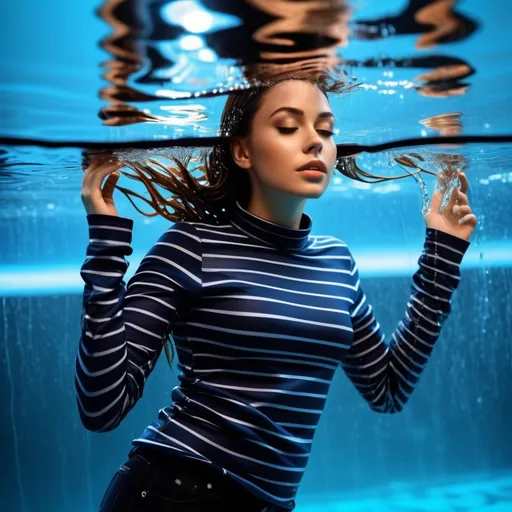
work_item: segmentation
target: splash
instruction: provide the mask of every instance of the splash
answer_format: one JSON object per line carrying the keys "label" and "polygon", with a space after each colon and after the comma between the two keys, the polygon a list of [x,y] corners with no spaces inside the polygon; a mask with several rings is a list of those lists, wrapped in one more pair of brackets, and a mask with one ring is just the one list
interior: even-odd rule
{"label": "splash", "polygon": [[[422,212],[425,216],[430,209],[431,203],[431,199],[428,190],[428,186],[423,178],[422,173],[428,174],[436,177],[436,181],[434,192],[440,191],[443,197],[440,211],[443,212],[448,202],[454,188],[460,186],[460,181],[458,175],[458,170],[465,170],[467,167],[467,160],[460,155],[454,155],[442,153],[433,153],[424,152],[420,153],[400,154],[390,153],[391,158],[415,179],[419,187],[422,198]],[[408,168],[415,169],[409,172]],[[426,169],[430,166],[433,170]]]}
{"label": "splash", "polygon": [[189,160],[198,161],[203,160],[209,150],[205,148],[188,147],[170,146],[171,147],[144,149],[123,149],[112,152],[112,156],[122,162],[127,164],[134,163],[144,163],[151,159],[160,158],[171,160],[177,160],[184,162]]}

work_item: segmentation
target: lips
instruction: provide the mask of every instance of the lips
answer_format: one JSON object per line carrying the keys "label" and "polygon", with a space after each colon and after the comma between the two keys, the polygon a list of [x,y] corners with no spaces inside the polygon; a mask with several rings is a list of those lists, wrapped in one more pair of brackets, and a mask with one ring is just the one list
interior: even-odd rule
{"label": "lips", "polygon": [[327,173],[327,168],[325,164],[322,161],[318,160],[312,160],[307,163],[301,167],[296,170],[298,171],[313,170],[317,170],[323,172],[323,173]]}

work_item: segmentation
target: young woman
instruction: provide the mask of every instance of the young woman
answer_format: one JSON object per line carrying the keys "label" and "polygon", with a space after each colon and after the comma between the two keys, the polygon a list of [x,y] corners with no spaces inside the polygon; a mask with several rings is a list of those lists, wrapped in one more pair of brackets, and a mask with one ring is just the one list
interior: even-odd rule
{"label": "young woman", "polygon": [[[130,256],[133,220],[118,216],[112,196],[122,162],[96,161],[84,173],[82,195],[91,236],[81,275],[85,282],[81,338],[76,365],[76,387],[79,412],[85,428],[99,433],[115,429],[143,394],[144,385],[162,349],[172,334],[178,357],[180,385],[172,390],[172,404],[160,409],[158,416],[135,441],[128,458],[113,477],[101,505],[100,511],[169,510],[175,512],[292,510],[333,375],[339,364],[373,410],[383,413],[399,413],[413,391],[451,307],[451,298],[460,278],[459,267],[476,223],[466,196],[468,181],[460,173],[460,188],[455,188],[446,207],[441,210],[442,194],[436,191],[426,221],[426,238],[404,317],[387,343],[360,284],[357,267],[346,244],[330,236],[310,236],[312,221],[303,211],[307,199],[323,196],[336,163],[336,147],[332,137],[335,120],[326,95],[327,82],[304,79],[288,79],[231,95],[222,116],[222,131],[230,135],[230,144],[217,146],[205,160],[203,179],[195,179],[186,167],[191,163],[176,161],[176,167],[130,164],[151,193],[151,204],[159,214],[175,222],[152,247],[125,289],[126,256]],[[170,201],[158,194],[155,183],[174,193]]]}

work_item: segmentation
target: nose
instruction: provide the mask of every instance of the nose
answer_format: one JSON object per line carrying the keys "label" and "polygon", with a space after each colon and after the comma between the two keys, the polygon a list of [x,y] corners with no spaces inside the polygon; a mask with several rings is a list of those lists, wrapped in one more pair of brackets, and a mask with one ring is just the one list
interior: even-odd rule
{"label": "nose", "polygon": [[313,137],[309,140],[305,146],[305,151],[303,151],[307,154],[311,153],[315,154],[319,154],[322,152],[323,146],[323,142],[321,138],[318,133],[317,134],[315,130],[315,133]]}

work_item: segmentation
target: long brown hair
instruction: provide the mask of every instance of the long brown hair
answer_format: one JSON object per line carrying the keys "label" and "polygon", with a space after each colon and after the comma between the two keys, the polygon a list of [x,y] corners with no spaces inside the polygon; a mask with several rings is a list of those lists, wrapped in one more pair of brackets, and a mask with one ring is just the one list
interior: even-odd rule
{"label": "long brown hair", "polygon": [[[159,215],[173,222],[187,221],[214,224],[225,224],[229,219],[238,200],[242,204],[249,202],[250,184],[247,172],[243,171],[234,161],[231,152],[230,137],[243,137],[249,134],[253,117],[259,107],[264,93],[279,83],[288,80],[306,80],[318,87],[325,94],[347,92],[356,87],[325,74],[320,76],[283,77],[248,88],[233,91],[228,97],[221,116],[220,135],[227,141],[213,146],[211,150],[194,157],[182,148],[164,152],[172,165],[166,165],[156,158],[150,158],[142,162],[138,161],[123,160],[126,167],[130,168],[135,174],[121,171],[126,177],[143,182],[151,199],[116,184],[116,188],[122,192],[139,212],[150,217]],[[171,368],[174,352],[170,331],[163,342],[167,359]],[[351,168],[351,178],[364,180],[372,176],[357,168]],[[153,211],[144,213],[131,198],[136,197],[150,206]],[[166,198],[157,190],[157,185],[171,195]],[[384,177],[378,181],[389,179]]]}
{"label": "long brown hair", "polygon": [[[140,213],[147,216],[159,215],[173,222],[186,221],[216,224],[225,223],[229,218],[236,201],[242,202],[247,199],[250,193],[247,173],[237,166],[232,157],[230,145],[230,137],[243,137],[249,134],[252,119],[259,107],[264,93],[279,83],[290,79],[308,81],[316,85],[324,94],[345,92],[355,86],[347,86],[346,82],[332,78],[328,75],[317,77],[286,77],[264,82],[249,88],[242,88],[231,92],[227,99],[221,117],[219,134],[224,142],[212,146],[211,150],[201,152],[199,156],[186,155],[187,151],[183,148],[175,148],[171,151],[167,150],[154,154],[172,161],[169,166],[154,158],[149,158],[142,163],[135,161],[124,161],[125,165],[134,171],[135,175],[123,171],[123,176],[143,182],[150,196],[150,199],[121,186],[116,186]],[[154,211],[149,213],[141,210],[133,201],[132,196],[141,200],[150,206]],[[167,199],[159,193],[155,184],[171,194]]]}

